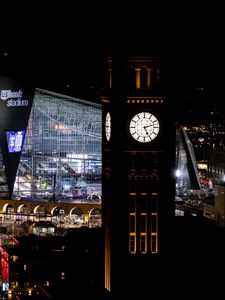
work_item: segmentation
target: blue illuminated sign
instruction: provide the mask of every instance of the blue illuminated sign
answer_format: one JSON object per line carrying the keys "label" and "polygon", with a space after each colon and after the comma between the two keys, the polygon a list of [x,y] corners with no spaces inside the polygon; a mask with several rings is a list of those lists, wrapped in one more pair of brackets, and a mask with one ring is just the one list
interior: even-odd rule
{"label": "blue illuminated sign", "polygon": [[13,152],[20,152],[22,149],[23,144],[25,136],[25,130],[21,130],[23,131],[8,131],[6,132],[8,147],[8,151],[12,153]]}

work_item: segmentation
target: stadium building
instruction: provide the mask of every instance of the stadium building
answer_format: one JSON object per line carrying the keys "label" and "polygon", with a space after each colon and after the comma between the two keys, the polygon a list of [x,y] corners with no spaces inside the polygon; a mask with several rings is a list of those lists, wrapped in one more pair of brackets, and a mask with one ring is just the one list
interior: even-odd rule
{"label": "stadium building", "polygon": [[102,112],[100,104],[55,93],[44,90],[27,87],[6,78],[1,78],[0,87],[1,96],[0,101],[1,109],[0,136],[1,140],[0,157],[0,199],[22,199],[40,201],[46,200],[55,202],[62,201],[84,201],[90,199],[95,199],[100,202],[101,198],[102,146]]}

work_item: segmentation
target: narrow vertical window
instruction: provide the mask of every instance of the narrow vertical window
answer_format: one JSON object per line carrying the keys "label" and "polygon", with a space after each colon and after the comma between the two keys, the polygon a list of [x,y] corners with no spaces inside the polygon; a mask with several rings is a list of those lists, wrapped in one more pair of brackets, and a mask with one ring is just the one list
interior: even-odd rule
{"label": "narrow vertical window", "polygon": [[129,252],[133,254],[137,253],[136,252],[136,214],[134,213],[130,213],[129,231]]}
{"label": "narrow vertical window", "polygon": [[153,253],[157,253],[158,251],[158,217],[157,213],[152,213],[151,216],[151,252]]}
{"label": "narrow vertical window", "polygon": [[147,214],[145,213],[141,213],[140,220],[140,253],[146,253],[147,251]]}

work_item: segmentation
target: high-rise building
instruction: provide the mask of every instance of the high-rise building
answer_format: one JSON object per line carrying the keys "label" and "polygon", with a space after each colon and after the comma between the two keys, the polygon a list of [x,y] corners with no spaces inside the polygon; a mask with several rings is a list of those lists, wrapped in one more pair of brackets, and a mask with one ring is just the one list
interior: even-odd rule
{"label": "high-rise building", "polygon": [[133,56],[116,49],[110,57],[106,58],[106,88],[102,90],[101,100],[103,107],[103,132],[102,141],[103,149],[102,154],[103,162],[102,187],[103,199],[103,225],[105,232],[105,288],[115,295],[132,293],[138,291],[141,295],[149,288],[154,289],[154,280],[158,280],[156,274],[160,259],[168,249],[167,241],[171,220],[174,215],[174,188],[175,134],[173,117],[169,112],[169,98],[163,86],[162,63],[158,57],[142,56]]}

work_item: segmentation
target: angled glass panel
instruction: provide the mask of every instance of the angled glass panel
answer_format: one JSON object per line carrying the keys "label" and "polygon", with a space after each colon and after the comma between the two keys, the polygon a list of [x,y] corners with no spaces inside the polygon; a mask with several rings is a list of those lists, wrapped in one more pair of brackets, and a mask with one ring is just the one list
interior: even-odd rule
{"label": "angled glass panel", "polygon": [[101,202],[101,181],[102,159],[101,153],[102,133],[102,113],[100,104],[66,96],[59,94],[37,89],[35,93],[33,105],[30,117],[15,183],[14,187],[13,196],[33,200],[60,202]]}

